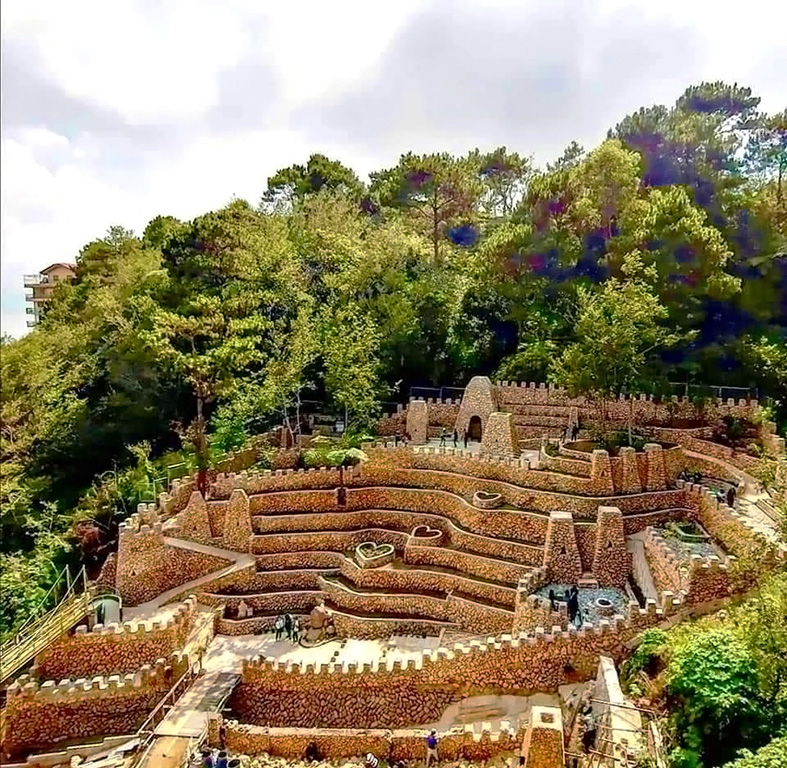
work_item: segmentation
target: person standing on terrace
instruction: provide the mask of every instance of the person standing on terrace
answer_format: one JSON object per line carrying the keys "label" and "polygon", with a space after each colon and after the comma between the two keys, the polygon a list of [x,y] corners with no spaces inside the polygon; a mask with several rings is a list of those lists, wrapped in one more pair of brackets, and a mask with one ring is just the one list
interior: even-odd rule
{"label": "person standing on terrace", "polygon": [[438,740],[437,731],[433,729],[430,733],[426,740],[426,768],[430,768],[429,767],[434,759],[434,763],[439,762],[437,750]]}

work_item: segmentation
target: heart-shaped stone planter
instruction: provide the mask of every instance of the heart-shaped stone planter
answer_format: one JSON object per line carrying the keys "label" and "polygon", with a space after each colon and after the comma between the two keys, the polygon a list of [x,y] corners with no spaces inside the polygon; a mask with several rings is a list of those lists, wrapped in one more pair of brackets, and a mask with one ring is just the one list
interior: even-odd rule
{"label": "heart-shaped stone planter", "polygon": [[440,543],[444,534],[440,530],[431,528],[426,525],[419,525],[414,528],[411,533],[411,543],[426,545],[430,545]]}
{"label": "heart-shaped stone planter", "polygon": [[395,549],[393,545],[387,543],[379,544],[369,541],[357,545],[355,549],[355,557],[356,561],[361,568],[379,567],[391,562],[395,556]]}
{"label": "heart-shaped stone planter", "polygon": [[473,504],[477,507],[483,509],[493,509],[498,507],[504,502],[501,494],[478,491],[473,494]]}

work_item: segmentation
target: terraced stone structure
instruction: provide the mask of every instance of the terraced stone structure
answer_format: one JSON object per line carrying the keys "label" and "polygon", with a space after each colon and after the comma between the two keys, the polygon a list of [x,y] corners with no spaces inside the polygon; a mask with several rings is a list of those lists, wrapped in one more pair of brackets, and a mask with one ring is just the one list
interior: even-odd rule
{"label": "terraced stone structure", "polygon": [[[654,422],[651,442],[641,451],[623,448],[617,455],[565,443],[549,454],[540,449],[544,438],[593,418],[594,408],[544,385],[513,386],[474,378],[461,404],[417,401],[387,420],[397,432],[408,431],[413,442],[406,446],[383,440],[364,447],[368,459],[357,469],[238,471],[214,474],[205,498],[190,479],[178,482],[154,505],[143,505],[121,527],[118,552],[107,562],[101,583],[113,586],[139,621],[111,627],[75,627],[40,653],[27,674],[8,689],[2,749],[15,758],[71,739],[133,732],[201,652],[226,636],[242,636],[247,652],[229,701],[234,716],[225,722],[228,744],[242,751],[298,756],[315,732],[332,757],[386,749],[403,758],[421,757],[422,737],[417,731],[466,698],[494,693],[509,696],[556,692],[562,684],[595,677],[601,657],[620,662],[636,634],[667,619],[703,610],[752,585],[759,571],[784,559],[784,548],[741,513],[722,504],[706,487],[680,481],[680,472],[701,462],[720,476],[741,470],[728,461],[698,450],[705,440],[670,429],[668,441],[659,431],[660,404],[644,399],[609,404],[613,418],[627,418],[632,410]],[[286,612],[303,619],[322,602],[332,615],[338,641],[373,642],[393,650],[366,661],[282,661],[254,647],[270,648],[274,618]],[[486,759],[501,751],[530,750],[526,765],[557,767],[564,753],[561,712],[533,707],[528,723],[445,738],[445,752]],[[582,624],[572,623],[562,591],[573,584],[584,599],[601,600]],[[445,427],[472,438],[468,450],[428,442]],[[692,526],[703,545],[681,549],[670,537],[676,525]],[[425,651],[396,650],[401,638],[434,638]],[[754,412],[756,403],[714,405],[716,414]],[[221,716],[214,715],[208,729],[215,741]]]}

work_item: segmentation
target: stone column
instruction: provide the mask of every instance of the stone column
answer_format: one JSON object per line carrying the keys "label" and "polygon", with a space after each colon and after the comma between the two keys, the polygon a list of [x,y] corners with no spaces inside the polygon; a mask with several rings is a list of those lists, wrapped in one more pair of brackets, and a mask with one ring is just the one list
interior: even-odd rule
{"label": "stone column", "polygon": [[200,491],[193,491],[186,507],[180,514],[178,519],[180,531],[180,535],[184,538],[207,544],[212,540],[212,532],[210,527],[207,504]]}
{"label": "stone column", "polygon": [[226,510],[224,530],[224,546],[228,549],[243,552],[251,552],[251,539],[253,532],[250,511],[249,499],[245,491],[241,489],[235,489],[231,495]]}
{"label": "stone column", "polygon": [[414,400],[409,402],[406,421],[406,432],[410,435],[412,444],[425,444],[428,440],[428,412],[426,400]]}
{"label": "stone column", "polygon": [[623,588],[631,571],[631,556],[627,549],[626,544],[621,510],[617,507],[605,506],[600,506],[598,510],[595,548],[592,568],[592,572],[601,587],[614,587]]}
{"label": "stone column", "polygon": [[666,472],[662,446],[654,443],[649,443],[644,446],[644,450],[646,457],[646,475],[645,490],[650,491],[661,490],[667,488],[666,477]]}
{"label": "stone column", "polygon": [[630,446],[620,448],[619,455],[622,466],[622,486],[617,491],[624,494],[635,493],[640,493],[642,490],[642,485],[639,474],[635,449]]}
{"label": "stone column", "polygon": [[546,571],[547,582],[553,582],[570,584],[577,583],[582,574],[582,566],[574,529],[573,515],[569,512],[561,511],[554,511],[550,514],[546,538],[543,565]]}
{"label": "stone column", "polygon": [[490,414],[482,436],[481,453],[485,455],[504,456],[514,456],[519,455],[518,444],[518,439],[514,422],[514,417],[512,413],[494,412]]}
{"label": "stone column", "polygon": [[610,495],[614,493],[614,488],[611,463],[609,454],[606,450],[596,449],[591,453],[591,479],[595,492],[601,495]]}

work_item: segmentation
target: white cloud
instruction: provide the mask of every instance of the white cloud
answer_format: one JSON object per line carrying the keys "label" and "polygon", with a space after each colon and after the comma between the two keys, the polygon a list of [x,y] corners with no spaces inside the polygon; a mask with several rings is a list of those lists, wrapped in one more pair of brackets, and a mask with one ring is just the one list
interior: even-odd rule
{"label": "white cloud", "polygon": [[5,20],[4,38],[32,40],[47,73],[69,95],[115,111],[130,123],[143,123],[178,118],[190,118],[200,115],[216,102],[218,71],[236,64],[248,44],[242,19],[229,13],[219,0],[168,0],[162,3],[148,3],[131,0],[76,0],[66,3],[54,0],[4,0]]}

